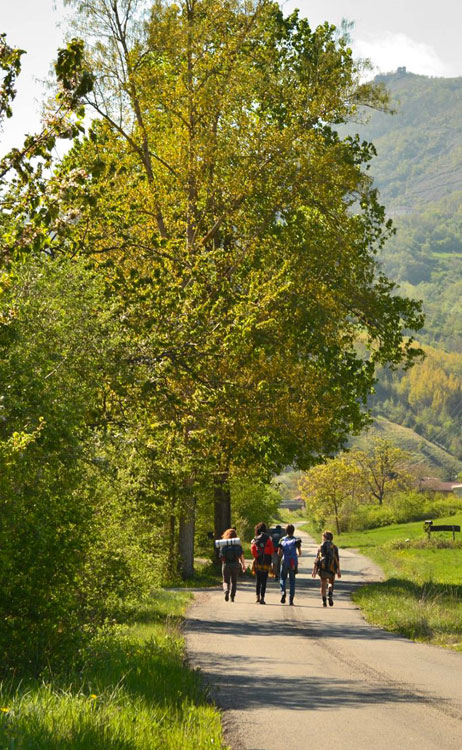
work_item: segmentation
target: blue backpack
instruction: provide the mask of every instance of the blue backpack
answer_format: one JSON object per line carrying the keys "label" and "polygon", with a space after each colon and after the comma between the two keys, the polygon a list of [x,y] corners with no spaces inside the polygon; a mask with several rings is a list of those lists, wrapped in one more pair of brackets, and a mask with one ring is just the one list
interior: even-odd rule
{"label": "blue backpack", "polygon": [[298,565],[298,560],[297,549],[302,542],[294,537],[285,536],[280,540],[279,545],[281,547],[283,554],[283,564],[288,568],[296,570]]}

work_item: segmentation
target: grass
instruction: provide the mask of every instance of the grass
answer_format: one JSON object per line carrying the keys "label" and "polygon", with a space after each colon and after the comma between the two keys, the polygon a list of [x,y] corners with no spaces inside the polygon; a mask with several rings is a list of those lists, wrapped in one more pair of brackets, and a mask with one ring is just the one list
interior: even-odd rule
{"label": "grass", "polygon": [[49,676],[41,681],[2,684],[0,692],[0,747],[10,750],[158,750],[201,750],[207,748],[223,748],[220,715],[208,700],[201,685],[199,675],[185,665],[184,644],[181,629],[184,610],[192,596],[185,592],[158,592],[148,604],[139,610],[133,624],[108,628],[94,640],[83,661],[84,665],[80,672],[58,677]]}
{"label": "grass", "polygon": [[[454,545],[451,533],[433,534],[431,540],[427,541],[422,522],[415,522],[341,535],[335,539],[339,547],[354,547],[381,565],[388,578],[384,582],[366,585],[354,593],[353,599],[358,603],[369,622],[412,639],[462,651],[462,542],[459,538]],[[438,519],[438,523],[462,524],[462,514],[443,519]]]}
{"label": "grass", "polygon": [[171,584],[177,588],[193,589],[196,588],[204,588],[216,586],[220,584],[222,579],[221,572],[221,566],[211,561],[196,563],[195,566],[195,571],[193,576],[185,580],[179,578]]}

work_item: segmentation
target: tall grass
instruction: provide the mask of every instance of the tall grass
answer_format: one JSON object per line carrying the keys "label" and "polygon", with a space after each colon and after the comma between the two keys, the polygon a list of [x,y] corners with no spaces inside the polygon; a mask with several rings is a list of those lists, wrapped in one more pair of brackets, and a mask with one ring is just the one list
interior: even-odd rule
{"label": "tall grass", "polygon": [[184,658],[184,645],[181,629],[182,614],[191,595],[181,592],[162,592],[157,594],[150,604],[139,610],[132,625],[112,627],[101,631],[84,655],[80,671],[57,677],[49,674],[41,681],[3,683],[0,692],[0,747],[10,750],[147,750],[200,750],[207,748],[223,748],[219,713],[208,701],[197,673],[186,666]]}
{"label": "tall grass", "polygon": [[382,583],[369,584],[361,588],[353,596],[354,601],[359,604],[367,618],[370,622],[417,641],[426,642],[462,651],[462,586],[449,586],[429,581],[421,584],[402,578],[391,578]]}

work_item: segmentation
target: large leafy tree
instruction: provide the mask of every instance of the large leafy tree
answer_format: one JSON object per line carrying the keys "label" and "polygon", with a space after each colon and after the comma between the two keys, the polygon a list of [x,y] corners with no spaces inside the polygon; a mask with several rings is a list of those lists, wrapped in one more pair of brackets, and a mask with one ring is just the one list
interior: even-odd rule
{"label": "large leafy tree", "polygon": [[[383,107],[386,98],[380,89],[358,83],[358,71],[347,44],[328,23],[313,30],[297,13],[285,18],[276,3],[265,0],[184,0],[174,3],[157,0],[145,14],[136,0],[76,0],[77,22],[86,38],[86,63],[95,83],[86,100],[99,116],[90,136],[67,160],[66,169],[83,170],[88,180],[72,187],[73,224],[58,236],[62,248],[89,254],[106,275],[108,290],[125,305],[134,375],[129,388],[137,434],[150,449],[157,468],[167,474],[166,454],[179,469],[171,483],[184,499],[180,513],[193,506],[194,485],[205,476],[215,476],[216,533],[229,522],[228,474],[232,467],[258,467],[263,474],[290,462],[305,467],[339,447],[350,432],[359,430],[365,421],[362,408],[372,385],[377,363],[410,365],[416,352],[402,332],[422,325],[418,305],[399,296],[377,267],[375,253],[391,231],[363,169],[373,154],[372,145],[337,135],[335,126],[351,118],[362,104]],[[191,571],[191,546],[183,569]]]}
{"label": "large leafy tree", "polygon": [[341,534],[341,521],[344,510],[347,505],[354,505],[361,492],[362,477],[358,465],[348,456],[343,454],[316,466],[308,471],[301,480],[299,486],[302,497],[311,516],[323,526],[327,518],[334,518],[337,534]]}
{"label": "large leafy tree", "polygon": [[357,449],[352,452],[351,457],[360,469],[366,491],[373,500],[382,506],[385,496],[389,493],[400,489],[409,488],[412,480],[409,471],[410,454],[398,447],[388,440],[381,438],[376,438],[371,444],[367,451]]}

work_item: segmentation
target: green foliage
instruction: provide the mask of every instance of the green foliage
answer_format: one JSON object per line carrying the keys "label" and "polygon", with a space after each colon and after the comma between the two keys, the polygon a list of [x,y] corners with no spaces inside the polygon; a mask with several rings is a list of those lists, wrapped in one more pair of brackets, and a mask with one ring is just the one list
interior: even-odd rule
{"label": "green foliage", "polygon": [[424,493],[412,492],[400,492],[392,495],[386,505],[359,505],[350,516],[347,523],[346,531],[359,531],[367,529],[373,529],[394,524],[447,516],[462,510],[462,500],[455,496],[447,497],[440,495],[430,497]]}
{"label": "green foliage", "polygon": [[277,514],[281,500],[281,496],[278,490],[273,487],[249,479],[236,477],[230,481],[231,489],[233,521],[240,537],[246,541],[250,541],[254,535],[254,527],[263,520],[269,526],[272,520]]}
{"label": "green foliage", "polygon": [[307,472],[300,482],[300,493],[310,517],[321,527],[331,518],[334,523],[338,535],[345,526],[346,519],[358,502],[356,497],[362,477],[358,465],[346,455],[341,455],[324,463],[314,467]]}
{"label": "green foliage", "polygon": [[[431,495],[411,489],[417,482],[416,466],[412,464],[411,456],[382,437],[368,438],[368,445],[362,450],[355,448],[348,454],[343,454],[309,470],[300,480],[300,491],[305,502],[308,516],[317,528],[335,524],[337,533],[376,528],[409,521],[446,515],[462,508],[462,501],[456,496]],[[414,470],[415,478],[409,472]]]}
{"label": "green foliage", "polygon": [[6,34],[2,33],[0,36],[0,69],[3,71],[1,80],[0,97],[0,126],[4,117],[10,118],[12,115],[12,110],[11,103],[16,94],[15,85],[15,81],[21,70],[21,57],[25,51],[10,47],[6,40]]}
{"label": "green foliage", "polygon": [[0,449],[0,574],[2,587],[0,645],[3,666],[38,671],[45,663],[67,658],[71,642],[76,648],[89,628],[118,613],[118,601],[153,583],[156,576],[149,569],[150,555],[143,545],[149,543],[145,512],[131,500],[123,506],[125,487],[112,472],[100,438],[105,386],[98,373],[115,374],[116,324],[111,319],[98,283],[81,262],[69,261],[58,263],[47,260],[22,265],[14,276],[4,276],[0,307],[0,374],[5,387],[1,402]]}
{"label": "green foliage", "polygon": [[[9,666],[38,671],[47,660],[59,662],[105,619],[124,617],[137,591],[174,575],[180,560],[184,576],[192,574],[194,517],[197,504],[210,516],[218,490],[230,486],[240,527],[274,515],[279,497],[261,483],[288,463],[305,468],[336,450],[368,421],[365,407],[378,365],[410,366],[420,353],[404,333],[422,326],[420,304],[401,296],[379,268],[376,255],[393,230],[365,172],[375,148],[357,137],[340,138],[333,127],[356,116],[360,104],[385,106],[384,89],[362,84],[346,39],[326,23],[314,30],[296,12],[285,19],[277,3],[205,0],[189,3],[155,2],[147,15],[130,1],[78,0],[74,4],[86,43],[75,38],[57,55],[57,109],[47,117],[43,131],[6,155],[0,165],[2,201],[0,240],[5,261],[0,308],[0,372],[5,388],[0,436],[1,562],[5,596],[1,605],[0,646]],[[100,115],[87,136],[77,143],[53,174],[47,173],[56,139],[80,134],[84,101]],[[10,100],[18,56],[5,60],[11,73]]]}
{"label": "green foliage", "polygon": [[424,347],[425,359],[408,372],[399,371],[390,375],[381,370],[375,396],[370,401],[375,414],[380,413],[394,421],[401,421],[423,437],[451,453],[458,459],[462,458],[462,442],[460,437],[461,419],[460,401],[462,390],[462,356],[458,353],[449,353],[430,347]]}

